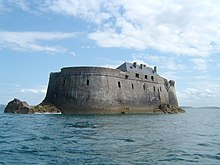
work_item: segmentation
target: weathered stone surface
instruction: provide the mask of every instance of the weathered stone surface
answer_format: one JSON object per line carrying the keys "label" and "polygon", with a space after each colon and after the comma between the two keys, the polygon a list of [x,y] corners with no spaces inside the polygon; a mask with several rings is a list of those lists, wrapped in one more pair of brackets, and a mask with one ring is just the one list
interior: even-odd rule
{"label": "weathered stone surface", "polygon": [[21,101],[18,99],[13,99],[15,100],[10,101],[7,105],[4,111],[6,113],[18,113],[25,114],[29,113],[29,112],[31,108],[31,106],[29,106],[26,102],[22,101]]}
{"label": "weathered stone surface", "polygon": [[60,113],[60,110],[53,105],[51,104],[40,104],[36,106],[30,106],[27,102],[23,101],[18,100],[20,99],[15,99],[11,101],[10,101],[6,107],[4,111],[6,113],[11,113],[24,114],[41,113]]}
{"label": "weathered stone surface", "polygon": [[49,104],[40,104],[36,106],[33,106],[31,110],[32,110],[33,113],[61,113],[61,112],[57,107],[53,105],[48,103]]}
{"label": "weathered stone surface", "polygon": [[154,110],[155,113],[162,112],[165,114],[170,114],[179,113],[186,112],[184,110],[177,106],[173,106],[169,104],[163,103],[159,105],[159,107]]}
{"label": "weathered stone surface", "polygon": [[[62,68],[60,72],[55,72],[51,73],[46,96],[42,103],[51,103],[60,109],[63,114],[119,114],[123,113],[127,114],[136,113],[153,113],[153,109],[157,108],[162,102],[174,106],[178,106],[175,88],[175,81],[169,81],[158,74],[155,69],[150,68],[143,65],[138,65],[129,63],[125,63],[116,69],[97,67],[76,67]],[[172,113],[168,108],[167,112]]]}

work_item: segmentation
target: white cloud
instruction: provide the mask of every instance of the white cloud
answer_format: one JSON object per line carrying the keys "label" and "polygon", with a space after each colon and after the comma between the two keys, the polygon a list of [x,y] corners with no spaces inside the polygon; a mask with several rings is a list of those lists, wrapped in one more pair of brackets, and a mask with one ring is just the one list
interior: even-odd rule
{"label": "white cloud", "polygon": [[220,106],[218,99],[220,96],[220,90],[216,88],[200,88],[202,89],[196,88],[188,88],[183,91],[179,92],[177,92],[178,101],[179,100],[181,105],[187,105],[200,107],[203,106]]}
{"label": "white cloud", "polygon": [[69,15],[82,18],[92,22],[98,24],[103,22],[103,20],[110,18],[110,14],[105,12],[102,12],[102,10],[108,3],[107,4],[105,0],[98,1],[94,0],[70,0],[66,1],[60,0],[48,0],[44,6],[44,10],[48,10],[61,14],[65,15]]}
{"label": "white cloud", "polygon": [[113,64],[105,64],[107,65],[103,65],[102,67],[107,68],[115,69],[119,66],[121,65]]}
{"label": "white cloud", "polygon": [[30,10],[29,6],[31,4],[26,0],[8,0],[8,2],[7,3],[16,7],[20,8],[25,11],[29,11]]}
{"label": "white cloud", "polygon": [[70,55],[74,57],[75,55],[76,57],[76,53],[74,52],[69,52]]}
{"label": "white cloud", "polygon": [[209,75],[205,75],[203,76],[195,77],[196,81],[191,82],[193,83],[189,83],[191,87],[187,87],[184,89],[177,91],[177,96],[182,106],[183,105],[202,106],[220,106],[219,102],[220,94],[220,90],[219,77],[210,77]]}
{"label": "white cloud", "polygon": [[208,67],[208,63],[207,59],[198,58],[196,59],[191,59],[192,63],[193,61],[194,67],[195,69],[203,71],[206,71]]}
{"label": "white cloud", "polygon": [[184,78],[180,76],[177,76],[176,72],[172,71],[167,71],[160,73],[161,76],[169,80],[173,80],[178,81],[177,84],[178,86],[179,84],[179,82],[183,81]]}
{"label": "white cloud", "polygon": [[[96,41],[101,47],[118,47],[142,49],[152,48],[164,52],[169,52],[181,55],[201,56],[205,57],[216,51],[220,51],[220,42],[218,37],[220,33],[217,29],[220,25],[219,21],[220,15],[218,8],[220,2],[216,1],[174,1],[171,0],[167,1],[121,1],[119,9],[123,8],[123,12],[117,11],[119,16],[111,15],[113,22],[103,23],[98,30],[88,35],[89,38]],[[105,24],[112,25],[106,28]]]}
{"label": "white cloud", "polygon": [[200,92],[196,89],[192,88],[187,88],[185,91],[186,94],[189,95],[196,95]]}
{"label": "white cloud", "polygon": [[46,94],[47,88],[43,86],[44,87],[40,86],[39,87],[33,88],[24,88],[20,89],[20,92],[25,93],[41,94]]}
{"label": "white cloud", "polygon": [[153,55],[141,54],[134,54],[133,57],[134,61],[140,61],[141,63],[145,63],[146,65],[146,62],[148,66],[152,67],[156,65],[163,69],[166,69],[172,71],[179,71],[185,69],[185,66],[181,63],[177,62],[176,58],[172,57],[165,56],[159,55],[161,56],[157,55]]}
{"label": "white cloud", "polygon": [[216,97],[220,96],[219,91],[220,93],[220,90],[216,88],[202,88],[200,89],[196,88],[198,89],[191,88],[187,88],[185,92],[186,94],[191,95],[197,95],[200,99],[201,95],[203,97]]}
{"label": "white cloud", "polygon": [[10,0],[7,4],[13,5],[13,4],[25,11],[29,10],[31,5],[34,10],[46,13],[50,13],[52,12],[64,15],[68,15],[83,19],[95,25],[96,26],[95,31],[88,33],[88,38],[96,41],[99,46],[106,47],[114,47],[131,48],[143,50],[148,48],[158,50],[162,52],[167,52],[179,55],[188,55],[193,56],[206,57],[210,55],[214,52],[220,51],[220,42],[219,38],[220,34],[219,28],[220,26],[220,9],[219,11],[220,1],[212,0],[207,0],[193,1],[187,0],[183,1],[167,0],[148,1],[144,0],[135,1],[129,0],[114,1],[102,0],[51,0],[36,2],[31,2],[24,0],[18,0],[14,1]]}
{"label": "white cloud", "polygon": [[12,11],[12,8],[15,7],[20,9],[24,11],[31,11],[30,8],[30,2],[29,2],[26,0],[10,0],[4,1],[6,0],[0,0],[0,12],[5,13],[3,12],[8,12]]}
{"label": "white cloud", "polygon": [[33,51],[41,51],[50,53],[54,54],[55,53],[64,53],[68,52],[73,54],[64,48],[59,46],[52,46],[46,45],[41,42],[46,41],[48,41],[61,40],[69,38],[73,38],[75,37],[77,33],[71,33],[51,32],[27,32],[29,31],[23,32],[16,32],[4,31],[0,31],[0,48],[4,48],[6,47],[10,49],[16,50]]}
{"label": "white cloud", "polygon": [[0,0],[0,13],[5,11],[5,8],[3,4],[1,3],[3,3],[2,0]]}
{"label": "white cloud", "polygon": [[47,85],[25,86],[27,87],[25,87],[19,84],[13,84],[15,83],[10,84],[9,83],[5,84],[0,84],[1,85],[0,92],[0,103],[7,104],[7,103],[15,98],[17,98],[21,100],[27,101],[29,104],[34,105],[35,105],[41,102],[44,98],[46,94],[47,89]]}
{"label": "white cloud", "polygon": [[150,56],[146,56],[146,59],[149,61],[151,61],[159,65],[160,66],[169,70],[177,71],[178,70],[182,70],[186,67],[184,65],[176,61],[175,58],[171,57],[162,56],[152,55],[148,55]]}

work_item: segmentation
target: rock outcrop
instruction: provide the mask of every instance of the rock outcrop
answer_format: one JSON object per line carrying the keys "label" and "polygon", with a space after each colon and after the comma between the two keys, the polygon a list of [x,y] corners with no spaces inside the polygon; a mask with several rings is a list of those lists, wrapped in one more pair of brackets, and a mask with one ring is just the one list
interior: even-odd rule
{"label": "rock outcrop", "polygon": [[159,105],[159,107],[154,109],[153,112],[156,113],[173,114],[176,113],[181,113],[186,112],[184,110],[177,106],[173,106],[169,104],[163,103]]}
{"label": "rock outcrop", "polygon": [[[61,112],[57,107],[52,104],[48,103],[42,103],[38,105],[34,106],[30,106],[27,102],[23,101],[19,101],[21,100],[15,98],[14,100],[10,101],[6,107],[5,108],[4,113],[8,113],[25,114],[42,113],[61,113]],[[170,114],[181,113],[185,112],[184,110],[177,106],[173,106],[165,103],[163,103],[158,106],[158,108],[153,109],[153,113],[159,113]]]}
{"label": "rock outcrop", "polygon": [[26,102],[22,101],[18,100],[20,99],[15,99],[11,101],[10,101],[6,107],[4,111],[6,113],[17,113],[26,114],[30,111],[31,107],[32,106],[29,106]]}
{"label": "rock outcrop", "polygon": [[4,113],[10,113],[25,114],[42,113],[60,113],[60,110],[53,105],[51,104],[41,104],[34,106],[30,106],[27,102],[23,101],[18,100],[20,99],[15,99],[11,101],[10,101],[6,107],[4,111]]}

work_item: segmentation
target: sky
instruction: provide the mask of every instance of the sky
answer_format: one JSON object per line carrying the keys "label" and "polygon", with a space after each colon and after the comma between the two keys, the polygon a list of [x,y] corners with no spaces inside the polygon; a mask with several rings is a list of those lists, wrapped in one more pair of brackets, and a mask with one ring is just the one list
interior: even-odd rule
{"label": "sky", "polygon": [[176,89],[179,105],[184,106],[220,106],[220,22],[220,0],[201,0],[197,1],[185,0],[122,0],[118,1],[100,0],[40,0],[36,1],[28,0],[0,0],[0,104],[6,104],[13,99],[16,98],[27,101],[30,105],[39,104],[44,98],[46,93],[50,72],[58,72],[62,67],[73,66],[98,66],[111,68],[115,68],[125,62],[132,62],[136,61],[139,64],[143,63],[150,67],[157,66],[159,75],[176,81]]}

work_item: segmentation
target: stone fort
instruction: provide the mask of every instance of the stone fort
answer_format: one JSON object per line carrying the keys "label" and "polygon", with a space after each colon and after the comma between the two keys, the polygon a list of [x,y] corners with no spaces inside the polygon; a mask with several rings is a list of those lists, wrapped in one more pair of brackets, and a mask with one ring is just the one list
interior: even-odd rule
{"label": "stone fort", "polygon": [[63,114],[109,114],[132,113],[152,113],[155,108],[164,103],[173,106],[178,106],[178,104],[175,89],[175,81],[171,80],[170,81],[158,75],[156,67],[150,68],[143,64],[138,65],[136,62],[132,63],[125,62],[117,68],[113,69],[101,67],[70,67],[62,68],[60,72],[51,73],[46,96],[43,103],[51,103],[60,109]]}

